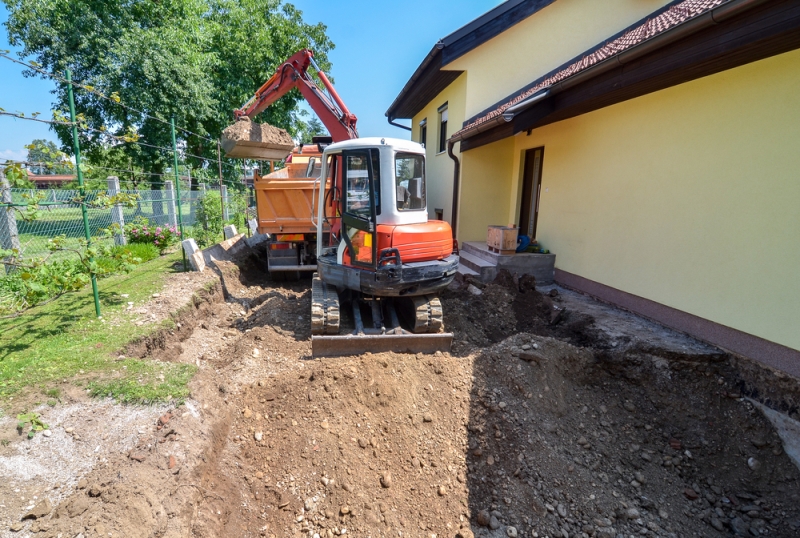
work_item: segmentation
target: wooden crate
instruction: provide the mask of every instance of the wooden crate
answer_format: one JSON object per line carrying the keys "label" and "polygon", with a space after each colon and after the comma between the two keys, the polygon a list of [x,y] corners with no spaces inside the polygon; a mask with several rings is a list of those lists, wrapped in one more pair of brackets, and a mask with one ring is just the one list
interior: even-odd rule
{"label": "wooden crate", "polygon": [[490,225],[488,228],[487,241],[487,245],[491,251],[504,255],[510,255],[516,253],[517,239],[519,231],[516,227],[504,226],[496,226]]}

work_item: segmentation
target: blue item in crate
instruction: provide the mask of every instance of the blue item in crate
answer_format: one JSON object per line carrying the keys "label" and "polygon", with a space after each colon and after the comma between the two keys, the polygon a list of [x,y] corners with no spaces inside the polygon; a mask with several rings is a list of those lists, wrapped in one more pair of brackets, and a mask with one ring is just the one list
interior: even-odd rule
{"label": "blue item in crate", "polygon": [[531,243],[531,239],[525,235],[519,235],[517,241],[517,246],[516,251],[517,253],[524,252]]}

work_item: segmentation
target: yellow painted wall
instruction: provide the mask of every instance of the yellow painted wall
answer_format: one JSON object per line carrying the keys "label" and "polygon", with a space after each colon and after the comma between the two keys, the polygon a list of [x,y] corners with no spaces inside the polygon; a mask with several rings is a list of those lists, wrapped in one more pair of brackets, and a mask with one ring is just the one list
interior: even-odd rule
{"label": "yellow painted wall", "polygon": [[457,237],[459,241],[487,241],[487,225],[506,225],[510,223],[508,209],[508,205],[512,190],[512,173],[514,166],[514,156],[515,139],[510,137],[494,143],[471,150],[462,154],[461,162],[462,169]]}
{"label": "yellow painted wall", "polygon": [[471,117],[575,57],[612,36],[667,4],[670,0],[558,0],[475,49],[447,65],[444,69],[466,71],[469,75],[467,86],[466,117]]}
{"label": "yellow painted wall", "polygon": [[[462,74],[445,89],[412,119],[412,140],[420,142],[421,130],[419,124],[423,119],[427,118],[426,164],[427,168],[427,205],[430,218],[435,218],[435,208],[444,208],[444,219],[450,223],[452,210],[452,192],[454,163],[446,152],[438,153],[439,119],[438,108],[448,102],[448,137],[461,128],[462,123],[465,119],[464,110],[467,74]],[[455,149],[455,154],[459,155],[458,144]]]}
{"label": "yellow painted wall", "polygon": [[[800,51],[794,51],[616,105],[510,138],[515,143],[506,180],[493,181],[489,169],[498,156],[492,146],[463,153],[465,183],[461,221],[468,221],[463,232],[471,238],[485,224],[515,220],[523,150],[544,145],[544,157],[538,239],[557,255],[557,268],[766,339],[800,350],[800,92]],[[508,193],[505,219],[485,215],[480,201],[496,191]]]}

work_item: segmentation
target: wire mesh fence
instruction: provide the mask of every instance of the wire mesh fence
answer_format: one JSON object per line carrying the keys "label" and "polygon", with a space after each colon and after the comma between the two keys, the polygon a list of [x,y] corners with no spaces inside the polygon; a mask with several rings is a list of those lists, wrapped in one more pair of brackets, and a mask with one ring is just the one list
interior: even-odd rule
{"label": "wire mesh fence", "polygon": [[[130,206],[116,206],[109,208],[92,208],[90,203],[99,196],[111,194],[110,190],[85,191],[83,197],[78,190],[54,189],[8,189],[11,204],[23,206],[34,196],[41,196],[39,215],[35,220],[25,220],[16,216],[7,203],[0,202],[0,211],[4,212],[4,221],[0,226],[0,244],[7,248],[18,248],[22,258],[41,258],[51,253],[49,247],[51,238],[64,235],[66,239],[65,246],[77,248],[85,238],[84,226],[81,205],[78,200],[88,201],[87,213],[89,229],[94,244],[115,245],[115,239],[111,232],[114,223],[121,227],[145,219],[153,226],[179,228],[182,221],[187,237],[191,235],[191,227],[198,225],[198,210],[205,195],[220,189],[198,190],[181,190],[179,212],[175,190],[168,188],[158,190],[122,190],[117,192],[136,196],[136,201]],[[232,217],[238,210],[233,196],[223,196],[226,212]],[[255,208],[246,208],[246,215],[254,214]],[[16,242],[12,236],[16,230]],[[120,242],[118,233],[116,242]]]}

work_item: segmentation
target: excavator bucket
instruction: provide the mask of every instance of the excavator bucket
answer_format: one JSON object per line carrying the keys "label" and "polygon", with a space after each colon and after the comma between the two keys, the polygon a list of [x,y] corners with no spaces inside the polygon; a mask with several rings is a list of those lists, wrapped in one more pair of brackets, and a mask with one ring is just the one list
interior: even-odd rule
{"label": "excavator bucket", "polygon": [[264,123],[259,124],[253,122],[246,116],[242,116],[236,123],[228,127],[223,131],[220,143],[227,157],[267,160],[274,161],[284,160],[291,152],[294,146],[292,138],[286,131]]}
{"label": "excavator bucket", "polygon": [[453,333],[440,333],[436,334],[415,334],[345,335],[312,335],[312,354],[313,358],[358,355],[368,352],[373,353],[387,352],[408,353],[433,353],[437,351],[446,352],[450,350],[453,338]]}

